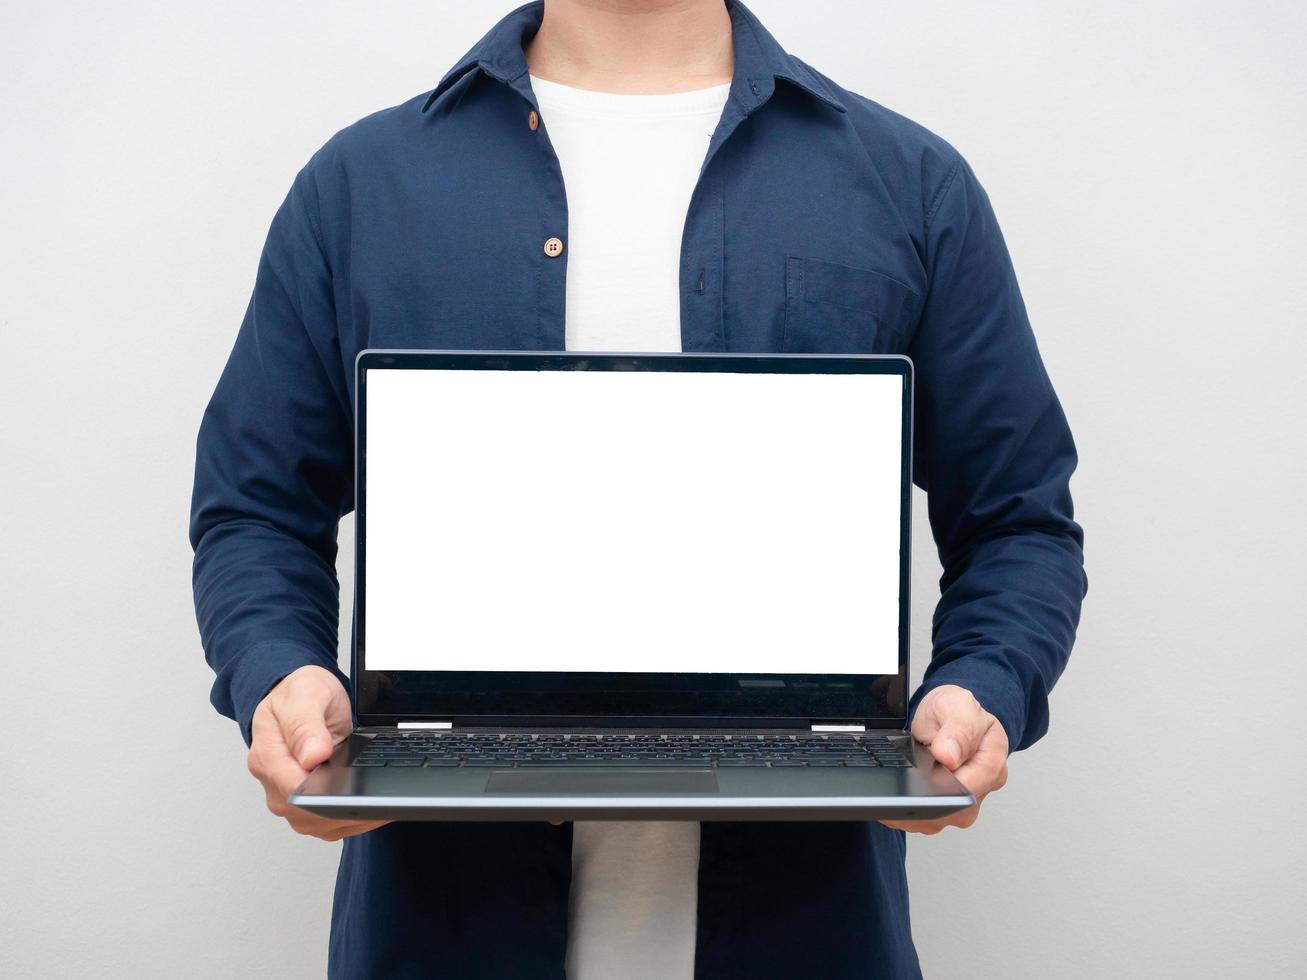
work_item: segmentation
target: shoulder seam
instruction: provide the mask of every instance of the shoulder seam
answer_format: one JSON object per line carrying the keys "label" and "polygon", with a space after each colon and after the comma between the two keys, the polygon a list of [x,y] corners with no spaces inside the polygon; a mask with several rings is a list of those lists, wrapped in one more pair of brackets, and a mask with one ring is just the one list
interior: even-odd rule
{"label": "shoulder seam", "polygon": [[925,230],[928,232],[943,200],[952,186],[957,174],[961,168],[962,159],[959,154],[946,178],[932,200],[925,216]]}
{"label": "shoulder seam", "polygon": [[311,183],[315,207],[310,208],[307,200],[301,202],[301,206],[308,221],[316,243],[325,261],[328,255],[325,245],[325,239],[321,230],[319,216],[313,212],[318,209],[316,180],[307,167],[302,171],[301,178],[305,183]]}

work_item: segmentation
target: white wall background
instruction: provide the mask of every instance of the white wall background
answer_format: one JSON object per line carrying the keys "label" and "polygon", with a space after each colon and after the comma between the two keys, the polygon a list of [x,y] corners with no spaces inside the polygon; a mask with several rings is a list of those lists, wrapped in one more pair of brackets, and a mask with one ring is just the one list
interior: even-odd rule
{"label": "white wall background", "polygon": [[[1307,133],[1307,12],[1294,2],[862,2],[755,0],[754,9],[790,48],[837,79],[941,131],[972,160],[1003,219],[1046,359],[1077,434],[1084,464],[1073,488],[1087,532],[1091,590],[1077,654],[1054,698],[1053,734],[1013,762],[1013,778],[972,830],[913,842],[910,859],[916,936],[928,975],[938,977],[1283,976],[1302,970],[1304,747],[1303,383]],[[98,3],[53,0],[0,6],[0,618],[3,832],[0,836],[0,974],[7,976],[321,976],[337,847],[299,838],[265,812],[234,726],[213,713],[191,609],[186,523],[196,425],[242,316],[264,232],[295,171],[335,129],[429,87],[498,15],[500,4],[323,1]],[[924,525],[918,529],[918,650],[925,650],[936,567]]]}

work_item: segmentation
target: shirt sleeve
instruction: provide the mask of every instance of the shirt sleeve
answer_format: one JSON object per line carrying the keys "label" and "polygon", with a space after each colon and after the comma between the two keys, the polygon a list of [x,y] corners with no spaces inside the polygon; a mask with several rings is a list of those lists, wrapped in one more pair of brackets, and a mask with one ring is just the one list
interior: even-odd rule
{"label": "shirt sleeve", "polygon": [[337,665],[338,585],[335,569],[339,518],[352,507],[352,412],[337,343],[330,271],[318,234],[312,178],[301,172],[274,219],[260,260],[252,297],[228,361],[203,416],[199,432],[189,534],[194,553],[193,594],[205,657],[216,674],[210,700],[220,712],[236,720],[248,743],[253,710],[276,682],[302,665],[319,665],[344,678]]}
{"label": "shirt sleeve", "polygon": [[959,158],[939,187],[926,214],[925,261],[930,282],[921,320],[909,350],[917,372],[913,480],[927,492],[930,522],[942,565],[941,597],[933,619],[931,662],[910,706],[913,712],[926,691],[950,683],[966,688],[1003,724],[1013,750],[1029,746],[1045,733],[1048,723],[1047,695],[1068,661],[1087,584],[1083,569],[1083,532],[1074,520],[1069,481],[1078,460],[1071,433],[1039,354],[1005,243],[987,197],[968,164]]}

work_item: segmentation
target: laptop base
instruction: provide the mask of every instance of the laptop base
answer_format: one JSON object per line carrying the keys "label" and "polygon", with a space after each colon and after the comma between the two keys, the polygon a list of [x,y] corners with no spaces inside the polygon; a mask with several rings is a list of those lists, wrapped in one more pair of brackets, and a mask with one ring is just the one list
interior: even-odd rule
{"label": "laptop base", "polygon": [[314,771],[289,801],[294,805],[324,817],[355,820],[512,821],[554,820],[845,821],[927,819],[945,816],[970,806],[976,801],[948,770],[936,763],[925,748],[904,738],[915,764],[904,768],[774,768],[766,765],[730,767],[657,765],[554,768],[549,765],[371,768],[349,764],[365,742],[357,734],[339,746],[332,759]]}

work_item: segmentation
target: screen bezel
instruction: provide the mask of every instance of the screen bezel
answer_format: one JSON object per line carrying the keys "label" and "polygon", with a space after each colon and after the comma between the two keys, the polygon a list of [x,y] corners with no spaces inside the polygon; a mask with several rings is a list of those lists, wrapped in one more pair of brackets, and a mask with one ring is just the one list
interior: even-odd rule
{"label": "screen bezel", "polygon": [[[351,665],[357,721],[362,726],[390,726],[399,722],[452,721],[457,724],[624,725],[798,726],[820,721],[860,723],[879,728],[903,728],[906,720],[909,649],[913,372],[911,359],[900,355],[525,352],[521,351],[429,351],[366,349],[356,358],[355,419],[355,609]],[[741,373],[870,374],[899,376],[902,387],[902,426],[899,593],[898,673],[889,675],[608,673],[367,670],[366,663],[366,463],[367,377],[370,370],[606,370]]]}

